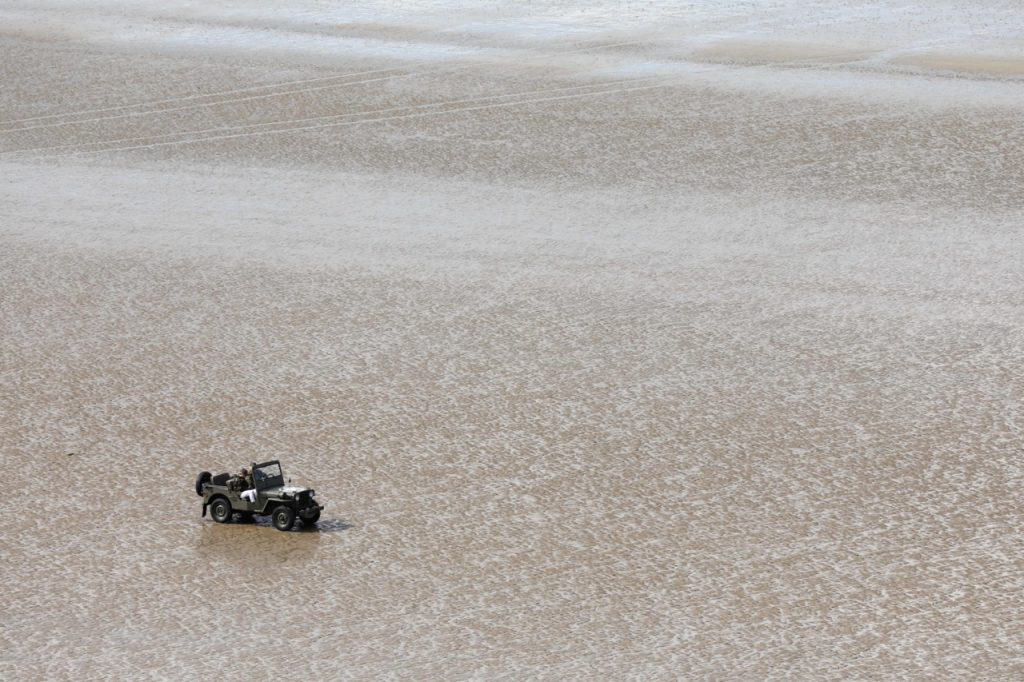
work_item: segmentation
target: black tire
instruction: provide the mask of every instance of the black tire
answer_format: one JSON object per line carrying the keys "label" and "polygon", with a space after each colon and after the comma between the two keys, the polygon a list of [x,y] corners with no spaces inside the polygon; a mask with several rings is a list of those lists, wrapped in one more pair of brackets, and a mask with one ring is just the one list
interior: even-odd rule
{"label": "black tire", "polygon": [[204,484],[210,481],[212,476],[210,472],[203,471],[199,474],[196,480],[195,488],[197,495],[202,496],[203,494],[202,488]]}
{"label": "black tire", "polygon": [[300,518],[306,526],[311,526],[317,523],[320,518],[321,513],[319,509],[314,514],[308,517],[300,517]]}
{"label": "black tire", "polygon": [[293,509],[284,505],[279,505],[274,510],[272,516],[273,524],[278,530],[285,531],[291,530],[294,524],[295,518],[295,513]]}
{"label": "black tire", "polygon": [[233,513],[230,503],[226,498],[217,497],[210,505],[211,516],[216,523],[227,523],[231,521]]}

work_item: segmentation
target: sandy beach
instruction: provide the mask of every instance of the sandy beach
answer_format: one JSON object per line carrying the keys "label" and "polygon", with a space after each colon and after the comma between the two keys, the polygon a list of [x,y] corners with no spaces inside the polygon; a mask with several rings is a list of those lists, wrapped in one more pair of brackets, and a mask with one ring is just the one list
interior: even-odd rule
{"label": "sandy beach", "polygon": [[[0,548],[0,680],[187,679],[217,674],[254,679],[566,680],[1017,679],[1024,675],[1024,368],[1024,18],[1017,3],[812,3],[486,2],[267,2],[0,1],[0,462],[8,474]],[[194,477],[274,458],[328,505],[319,526],[280,533],[267,522],[214,524],[193,491]]]}

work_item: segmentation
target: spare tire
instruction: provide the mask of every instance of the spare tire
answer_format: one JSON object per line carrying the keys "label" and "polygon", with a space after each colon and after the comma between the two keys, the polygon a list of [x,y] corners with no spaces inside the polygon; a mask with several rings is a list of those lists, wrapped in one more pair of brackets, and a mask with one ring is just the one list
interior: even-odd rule
{"label": "spare tire", "polygon": [[196,480],[195,487],[197,495],[202,496],[203,494],[203,485],[209,482],[212,476],[210,472],[203,471],[199,474]]}

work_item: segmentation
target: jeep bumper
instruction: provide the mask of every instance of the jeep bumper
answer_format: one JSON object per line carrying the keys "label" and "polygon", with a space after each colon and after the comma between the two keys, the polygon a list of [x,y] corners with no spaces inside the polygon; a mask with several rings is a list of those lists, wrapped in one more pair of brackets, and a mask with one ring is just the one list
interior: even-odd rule
{"label": "jeep bumper", "polygon": [[299,518],[307,518],[314,515],[318,513],[324,509],[324,505],[316,504],[298,511]]}

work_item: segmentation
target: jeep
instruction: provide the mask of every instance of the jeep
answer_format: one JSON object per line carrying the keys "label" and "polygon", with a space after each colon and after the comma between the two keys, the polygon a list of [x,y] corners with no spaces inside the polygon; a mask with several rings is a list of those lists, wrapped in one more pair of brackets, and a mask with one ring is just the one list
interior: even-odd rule
{"label": "jeep", "polygon": [[273,526],[282,531],[289,531],[298,517],[306,527],[311,527],[317,522],[324,507],[314,499],[314,491],[308,488],[286,485],[279,461],[275,460],[259,464],[252,464],[250,471],[253,493],[241,490],[240,479],[226,472],[214,476],[205,471],[198,475],[195,486],[196,493],[203,498],[202,517],[206,517],[207,507],[216,523],[229,523],[237,513],[242,520],[252,521],[254,515],[271,515]]}

